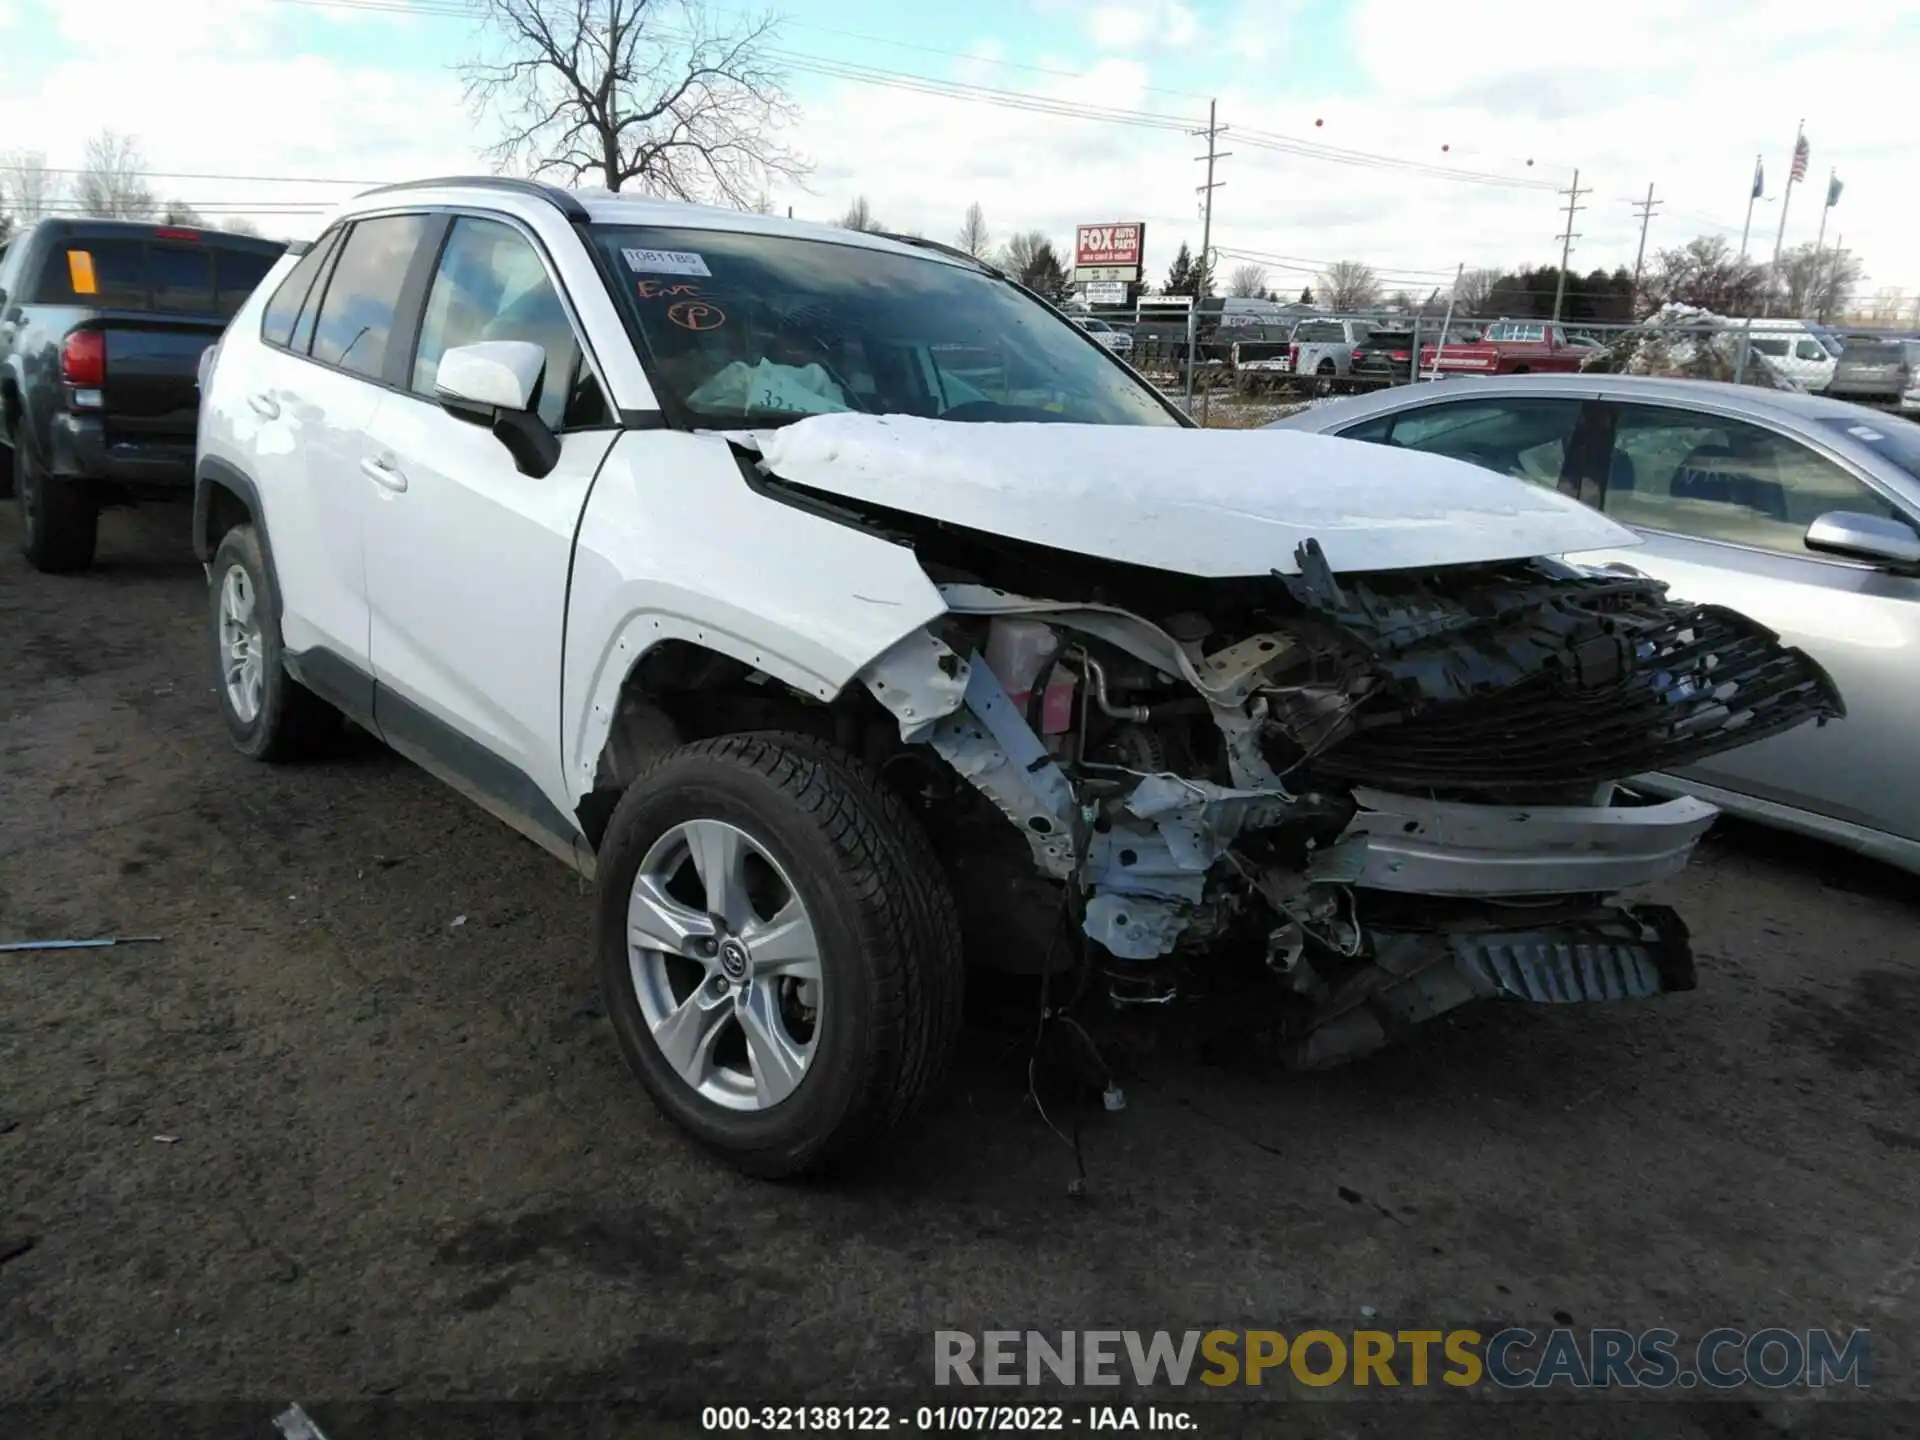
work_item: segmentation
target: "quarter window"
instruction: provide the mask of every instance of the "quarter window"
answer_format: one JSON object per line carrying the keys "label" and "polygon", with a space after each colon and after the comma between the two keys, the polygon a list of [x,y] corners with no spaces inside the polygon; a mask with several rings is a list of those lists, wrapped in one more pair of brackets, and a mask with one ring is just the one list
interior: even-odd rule
{"label": "quarter window", "polygon": [[596,381],[584,365],[581,347],[555,288],[533,246],[510,226],[496,221],[466,217],[454,223],[430,289],[413,365],[411,390],[431,399],[440,360],[447,350],[483,341],[524,341],[540,345],[548,356],[537,409],[541,417],[553,430],[603,423],[607,415]]}
{"label": "quarter window", "polygon": [[1610,477],[1603,503],[1605,513],[1626,524],[1799,555],[1814,555],[1804,545],[1805,531],[1816,518],[1831,511],[1850,511],[1898,519],[1893,509],[1845,469],[1796,440],[1749,423],[1666,407],[1622,406],[1618,409]]}
{"label": "quarter window", "polygon": [[426,216],[386,216],[357,223],[349,235],[326,288],[314,328],[311,353],[314,359],[372,379],[382,374],[398,301],[408,268],[427,229]]}
{"label": "quarter window", "polygon": [[282,346],[290,345],[295,324],[315,280],[339,237],[339,231],[335,230],[324,236],[310,248],[283,280],[268,303],[262,320],[262,337],[269,343]]}

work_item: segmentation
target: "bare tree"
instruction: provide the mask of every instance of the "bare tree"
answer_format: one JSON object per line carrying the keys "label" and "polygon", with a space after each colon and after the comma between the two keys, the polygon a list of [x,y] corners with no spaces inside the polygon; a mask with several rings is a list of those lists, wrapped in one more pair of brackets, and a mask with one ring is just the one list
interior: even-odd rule
{"label": "bare tree", "polygon": [[1728,316],[1756,314],[1768,287],[1768,273],[1759,263],[1738,256],[1728,241],[1719,236],[1700,236],[1680,247],[1662,250],[1657,254],[1640,288],[1641,310],[1651,312],[1666,304],[1686,304]]}
{"label": "bare tree", "polygon": [[470,0],[502,42],[501,59],[472,61],[463,68],[467,98],[477,115],[494,114],[506,131],[490,155],[500,168],[523,163],[533,174],[558,173],[617,191],[628,185],[685,200],[716,200],[744,208],[771,177],[798,178],[809,168],[779,137],[798,115],[770,47],[779,23],[771,13],[729,30],[701,0]]}
{"label": "bare tree", "polygon": [[1499,270],[1491,268],[1478,268],[1462,271],[1452,291],[1457,312],[1467,315],[1478,315],[1484,310],[1501,275]]}
{"label": "bare tree", "polygon": [[76,183],[75,199],[82,213],[100,218],[149,219],[158,208],[158,201],[146,178],[146,162],[137,138],[110,130],[104,130],[85,141],[83,169]]}
{"label": "bare tree", "polygon": [[1036,260],[1042,250],[1051,251],[1051,243],[1043,231],[1032,230],[1010,236],[1002,251],[1001,267],[1016,276],[1024,276],[1034,270]]}
{"label": "bare tree", "polygon": [[208,223],[202,215],[186,202],[178,200],[169,200],[162,209],[160,217],[162,223],[175,226],[203,227]]}
{"label": "bare tree", "polygon": [[1319,297],[1322,304],[1336,311],[1364,310],[1378,302],[1380,287],[1372,268],[1360,262],[1342,261],[1329,266],[1320,279]]}
{"label": "bare tree", "polygon": [[1823,322],[1845,310],[1864,272],[1860,261],[1850,253],[1803,244],[1787,252],[1782,258],[1779,275],[1785,294],[1786,313]]}
{"label": "bare tree", "polygon": [[858,195],[838,224],[843,228],[866,232],[881,232],[886,228],[874,212],[866,196]]}
{"label": "bare tree", "polygon": [[4,191],[6,211],[19,225],[28,225],[52,213],[62,191],[61,179],[47,168],[44,153],[18,150],[0,156],[0,191]]}
{"label": "bare tree", "polygon": [[248,218],[239,216],[230,216],[223,221],[219,228],[229,233],[255,237],[262,237],[262,232],[258,225]]}
{"label": "bare tree", "polygon": [[1229,278],[1229,295],[1236,298],[1258,298],[1266,291],[1268,274],[1265,267],[1255,264],[1243,264],[1234,269]]}
{"label": "bare tree", "polygon": [[744,208],[753,213],[768,215],[775,214],[775,209],[771,194],[763,188],[756,192],[755,196]]}
{"label": "bare tree", "polygon": [[958,247],[977,259],[984,259],[989,252],[990,238],[982,206],[977,201],[970,204],[957,238]]}
{"label": "bare tree", "polygon": [[1401,313],[1411,312],[1415,306],[1415,302],[1410,292],[1402,288],[1389,296],[1386,302],[1386,308]]}

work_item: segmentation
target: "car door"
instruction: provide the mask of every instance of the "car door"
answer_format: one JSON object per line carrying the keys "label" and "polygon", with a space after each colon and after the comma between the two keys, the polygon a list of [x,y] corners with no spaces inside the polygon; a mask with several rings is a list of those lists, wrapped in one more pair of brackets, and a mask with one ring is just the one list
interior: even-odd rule
{"label": "car door", "polygon": [[263,346],[248,359],[243,422],[258,426],[244,447],[262,495],[283,608],[282,627],[287,649],[303,679],[364,720],[371,709],[371,675],[363,532],[371,500],[359,469],[366,429],[383,395],[386,353],[401,292],[431,223],[429,216],[410,214],[366,218],[332,232],[294,268],[270,302],[263,318]]}
{"label": "car door", "polygon": [[1572,557],[1578,561],[1619,560],[1667,582],[1676,598],[1730,607],[1777,631],[1785,642],[1803,649],[1830,673],[1848,704],[1848,717],[1821,727],[1807,726],[1702,760],[1682,776],[1762,801],[1913,839],[1920,839],[1920,768],[1911,764],[1914,716],[1920,713],[1920,579],[1877,566],[1808,550],[1806,528],[1823,513],[1850,510],[1919,523],[1839,457],[1786,432],[1707,412],[1663,406],[1611,403],[1611,459],[1600,505],[1605,514],[1641,532],[1645,543],[1630,550]]}
{"label": "car door", "polygon": [[[545,836],[567,838],[571,799],[561,768],[560,710],[562,639],[574,535],[590,486],[618,433],[577,324],[547,259],[529,232],[504,219],[465,214],[454,219],[424,287],[423,311],[403,386],[384,398],[369,426],[360,482],[370,500],[366,544],[376,714],[383,737],[520,821],[533,819]],[[451,415],[433,399],[440,357],[456,346],[501,339],[543,345],[548,362],[538,404],[539,415],[560,437],[560,463],[542,478],[524,475],[487,427]]]}

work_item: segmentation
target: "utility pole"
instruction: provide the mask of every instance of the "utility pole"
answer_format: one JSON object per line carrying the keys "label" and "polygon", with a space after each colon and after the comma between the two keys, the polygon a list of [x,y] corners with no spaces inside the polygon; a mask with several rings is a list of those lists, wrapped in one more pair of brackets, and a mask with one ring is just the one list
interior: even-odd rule
{"label": "utility pole", "polygon": [[1789,205],[1794,185],[1797,181],[1795,172],[1801,168],[1801,147],[1804,141],[1804,118],[1799,123],[1787,181],[1782,192],[1782,209],[1767,287],[1763,300],[1763,317],[1770,316],[1773,293],[1779,282],[1780,262]]}
{"label": "utility pole", "polygon": [[1747,256],[1750,228],[1755,202],[1760,198],[1763,185],[1763,154],[1757,154],[1754,178],[1742,233],[1740,257],[1744,262]]}
{"label": "utility pole", "polygon": [[[1206,182],[1199,190],[1203,198],[1203,235],[1200,256],[1200,280],[1211,280],[1210,233],[1213,192],[1223,184],[1214,180],[1216,161],[1231,152],[1217,152],[1217,137],[1225,131],[1217,122],[1217,101],[1209,101],[1209,124],[1205,131],[1192,133],[1205,135],[1209,146],[1207,154],[1195,158],[1206,163]],[[1188,313],[1187,360],[1184,392],[1187,411],[1191,416],[1197,358],[1197,337],[1198,315],[1205,285],[1196,280],[1193,304]]]}
{"label": "utility pole", "polygon": [[1592,193],[1590,188],[1583,190],[1579,185],[1579,170],[1575,168],[1570,189],[1561,193],[1568,197],[1567,212],[1567,228],[1560,237],[1564,243],[1558,274],[1552,320],[1556,325],[1560,322],[1565,292],[1567,268],[1569,261],[1572,241],[1579,237],[1572,229],[1575,214],[1586,207],[1578,204],[1579,197],[1584,194]]}
{"label": "utility pole", "polygon": [[1633,203],[1641,221],[1641,230],[1634,271],[1630,304],[1633,314],[1637,315],[1638,294],[1641,281],[1649,222],[1656,208],[1664,202],[1657,202],[1654,198],[1654,185],[1650,181],[1646,201]]}

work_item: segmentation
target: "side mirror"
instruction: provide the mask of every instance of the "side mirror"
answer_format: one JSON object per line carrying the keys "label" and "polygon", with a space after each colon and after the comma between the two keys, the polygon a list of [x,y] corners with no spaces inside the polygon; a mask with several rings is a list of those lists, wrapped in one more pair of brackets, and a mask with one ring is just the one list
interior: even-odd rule
{"label": "side mirror", "polygon": [[1860,512],[1834,511],[1819,516],[1808,528],[1804,540],[1808,549],[1858,559],[1908,566],[1920,565],[1920,534],[1904,521]]}
{"label": "side mirror", "polygon": [[488,426],[492,434],[507,448],[521,473],[537,479],[551,473],[560,459],[560,441],[536,413],[547,361],[543,346],[521,341],[492,341],[451,348],[444,353],[437,368],[435,386],[440,405],[456,418]]}

